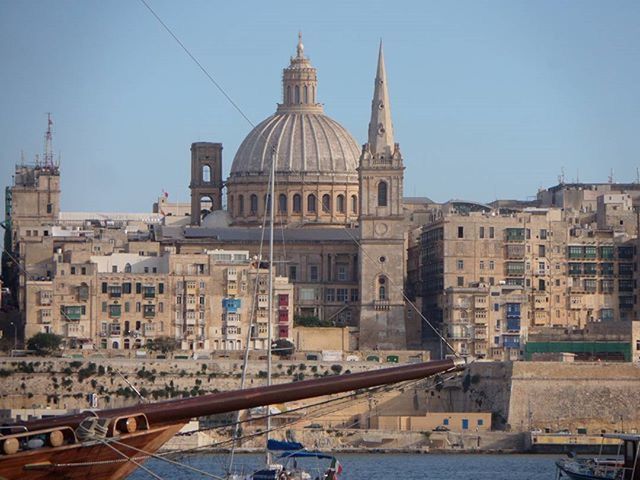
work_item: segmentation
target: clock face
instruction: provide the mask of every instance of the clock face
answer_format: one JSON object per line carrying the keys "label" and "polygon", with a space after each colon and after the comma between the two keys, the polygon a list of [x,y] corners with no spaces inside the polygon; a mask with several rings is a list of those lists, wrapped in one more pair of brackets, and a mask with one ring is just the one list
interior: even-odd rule
{"label": "clock face", "polygon": [[383,223],[376,223],[375,228],[375,233],[379,236],[384,236],[388,232],[388,228],[387,224]]}

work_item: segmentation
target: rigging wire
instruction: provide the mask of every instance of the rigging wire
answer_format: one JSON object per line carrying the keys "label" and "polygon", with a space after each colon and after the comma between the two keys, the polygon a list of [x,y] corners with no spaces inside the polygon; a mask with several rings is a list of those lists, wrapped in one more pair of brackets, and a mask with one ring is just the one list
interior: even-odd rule
{"label": "rigging wire", "polygon": [[229,102],[254,129],[255,125],[224,89],[213,77],[207,70],[185,45],[151,7],[146,0],[139,0],[156,19],[162,26],[178,44],[190,58],[194,62],[210,81]]}

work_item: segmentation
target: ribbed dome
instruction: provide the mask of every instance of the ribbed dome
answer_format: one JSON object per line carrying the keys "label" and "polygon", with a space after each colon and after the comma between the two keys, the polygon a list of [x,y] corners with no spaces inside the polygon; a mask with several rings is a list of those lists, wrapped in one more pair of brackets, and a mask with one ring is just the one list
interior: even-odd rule
{"label": "ribbed dome", "polygon": [[300,111],[281,111],[263,121],[252,130],[242,143],[235,156],[231,169],[231,177],[268,173],[271,163],[271,148],[275,146],[277,153],[276,172],[314,173],[325,174],[338,173],[345,174],[356,173],[360,151],[356,142],[349,132],[338,123],[320,112],[312,112],[307,109]]}

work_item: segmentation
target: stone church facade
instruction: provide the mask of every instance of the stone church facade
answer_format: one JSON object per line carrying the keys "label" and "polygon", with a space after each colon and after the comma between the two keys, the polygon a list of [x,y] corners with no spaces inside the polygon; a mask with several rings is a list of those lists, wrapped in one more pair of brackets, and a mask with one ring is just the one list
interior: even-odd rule
{"label": "stone church facade", "polygon": [[[237,248],[239,243],[256,255],[260,249],[260,226],[268,209],[268,179],[272,160],[276,162],[274,205],[277,228],[275,258],[277,273],[288,277],[295,284],[297,317],[316,317],[328,323],[358,327],[361,348],[405,348],[407,344],[403,291],[406,267],[405,240],[406,228],[403,207],[403,158],[394,139],[382,44],[380,48],[373,97],[368,139],[362,148],[345,128],[325,114],[318,100],[317,72],[306,55],[300,38],[295,55],[283,71],[282,100],[275,113],[257,125],[247,136],[236,153],[226,182],[227,212],[214,202],[211,214],[207,203],[200,206],[199,198],[219,198],[220,191],[215,179],[221,175],[222,162],[208,163],[220,170],[207,174],[211,181],[211,191],[202,188],[203,168],[202,160],[192,155],[192,226],[178,232],[175,228],[161,228],[167,243],[178,244],[181,252],[195,252],[205,248]],[[221,152],[222,145],[211,143],[211,151]],[[191,148],[205,149],[200,142]]]}

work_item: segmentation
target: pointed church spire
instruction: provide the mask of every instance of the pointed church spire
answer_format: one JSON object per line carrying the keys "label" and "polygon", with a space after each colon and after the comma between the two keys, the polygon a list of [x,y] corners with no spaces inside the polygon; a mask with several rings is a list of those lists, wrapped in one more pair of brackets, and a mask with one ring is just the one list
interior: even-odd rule
{"label": "pointed church spire", "polygon": [[391,118],[390,104],[387,83],[382,41],[380,42],[378,62],[375,83],[368,137],[370,151],[373,155],[393,152],[394,144],[393,128]]}

